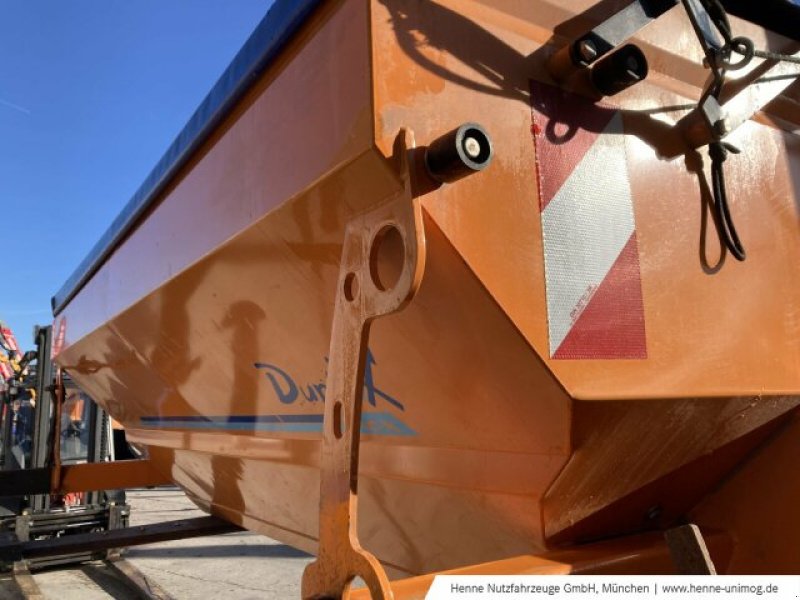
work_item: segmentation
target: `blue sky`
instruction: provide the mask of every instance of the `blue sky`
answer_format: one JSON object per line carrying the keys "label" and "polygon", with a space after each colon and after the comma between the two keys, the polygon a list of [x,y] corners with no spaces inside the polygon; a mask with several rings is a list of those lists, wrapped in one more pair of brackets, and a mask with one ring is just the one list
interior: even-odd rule
{"label": "blue sky", "polygon": [[141,183],[271,5],[270,0],[5,0],[0,3],[0,233],[2,240],[0,291],[0,318],[13,328],[23,348],[30,348],[33,324],[50,324],[50,299],[87,253]]}

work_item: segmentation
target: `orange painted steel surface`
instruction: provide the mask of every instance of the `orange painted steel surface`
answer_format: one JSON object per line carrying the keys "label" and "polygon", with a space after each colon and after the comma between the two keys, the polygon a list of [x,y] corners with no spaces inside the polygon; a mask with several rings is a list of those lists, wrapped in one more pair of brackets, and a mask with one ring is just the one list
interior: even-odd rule
{"label": "orange painted steel surface", "polygon": [[[423,211],[426,262],[419,291],[403,311],[375,320],[363,359],[366,367],[358,488],[358,539],[396,578],[519,557],[571,552],[561,565],[582,564],[585,572],[631,572],[617,560],[623,546],[584,546],[590,541],[665,528],[687,517],[733,541],[710,549],[720,572],[799,572],[796,471],[796,410],[800,402],[800,137],[800,88],[793,86],[727,137],[745,151],[726,162],[727,191],[749,257],[741,264],[722,252],[708,208],[710,194],[701,151],[677,150],[674,125],[699,99],[705,76],[700,48],[679,5],[635,36],[651,65],[649,78],[614,97],[607,115],[623,129],[596,138],[612,144],[624,161],[594,171],[624,169],[641,310],[637,358],[558,358],[551,346],[556,305],[547,301],[562,282],[547,275],[553,239],[539,177],[549,169],[537,119],[547,119],[548,56],[620,7],[580,0],[568,2],[344,0],[324,3],[98,272],[56,318],[66,337],[56,361],[124,426],[131,440],[148,446],[152,463],[211,513],[313,552],[317,551],[322,418],[334,313],[346,227],[403,191],[403,175],[392,160],[400,131],[409,130],[421,147],[464,122],[478,122],[490,133],[496,154],[488,169],[452,184],[419,186],[413,192]],[[734,29],[753,38],[757,47],[787,48],[786,40],[733,18]],[[631,565],[645,573],[669,555],[656,535],[652,560]],[[592,286],[573,313],[572,328],[600,291]],[[597,184],[594,218],[605,220],[603,188]],[[772,492],[743,502],[758,483]]]}
{"label": "orange painted steel surface", "polygon": [[150,461],[145,459],[134,459],[121,461],[98,463],[87,463],[71,465],[62,465],[59,487],[53,492],[63,494],[85,492],[95,490],[163,485],[172,482],[163,472],[155,469]]}
{"label": "orange painted steel surface", "polygon": [[[643,534],[622,539],[585,545],[576,550],[558,550],[535,556],[520,556],[448,571],[436,574],[453,575],[593,575],[675,574],[675,569],[660,535]],[[423,600],[432,583],[434,574],[402,579],[391,583],[396,597],[406,600]],[[709,545],[722,564],[726,564],[730,556],[730,541],[720,534],[708,537]],[[354,591],[352,595],[353,600],[370,598],[364,589]]]}

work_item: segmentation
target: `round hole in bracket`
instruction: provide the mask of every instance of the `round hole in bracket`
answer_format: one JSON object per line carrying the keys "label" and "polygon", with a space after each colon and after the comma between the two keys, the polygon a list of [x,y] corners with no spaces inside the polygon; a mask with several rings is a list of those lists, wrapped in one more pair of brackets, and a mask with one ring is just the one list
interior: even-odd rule
{"label": "round hole in bracket", "polygon": [[371,245],[369,265],[371,278],[376,288],[382,291],[392,290],[397,284],[402,274],[405,263],[405,243],[401,232],[395,224],[387,224],[382,227],[374,237]]}
{"label": "round hole in bracket", "polygon": [[333,432],[336,439],[341,439],[344,431],[344,413],[342,403],[337,401],[334,405],[333,410]]}
{"label": "round hole in bracket", "polygon": [[359,282],[357,274],[353,272],[349,272],[345,277],[343,286],[343,290],[345,297],[348,302],[353,302],[359,294]]}

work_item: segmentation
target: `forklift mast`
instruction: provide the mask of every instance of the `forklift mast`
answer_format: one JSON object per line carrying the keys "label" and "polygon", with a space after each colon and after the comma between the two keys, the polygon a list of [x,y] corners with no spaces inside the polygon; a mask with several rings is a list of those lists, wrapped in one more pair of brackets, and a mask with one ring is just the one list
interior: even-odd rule
{"label": "forklift mast", "polygon": [[[25,474],[29,473],[32,482],[38,474],[54,466],[106,462],[114,459],[110,420],[107,414],[71,381],[69,377],[57,371],[51,360],[53,337],[52,326],[37,327],[34,333],[35,351],[21,353],[9,329],[4,326],[0,343],[9,356],[4,363],[12,368],[12,376],[4,379],[0,392],[0,471],[16,471],[25,487]],[[19,541],[60,537],[65,533],[77,533],[127,526],[129,508],[124,501],[124,491],[110,490],[90,491],[65,494],[31,493],[27,490],[12,488],[10,494],[0,497],[0,535],[14,535]],[[84,554],[49,557],[38,567],[84,560],[95,556]]]}

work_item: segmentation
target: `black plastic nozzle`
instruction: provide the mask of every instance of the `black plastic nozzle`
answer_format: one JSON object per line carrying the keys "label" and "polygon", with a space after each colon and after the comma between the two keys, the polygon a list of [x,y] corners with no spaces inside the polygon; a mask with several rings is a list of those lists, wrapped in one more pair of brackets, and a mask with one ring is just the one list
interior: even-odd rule
{"label": "black plastic nozzle", "polygon": [[647,60],[642,51],[636,45],[629,44],[598,60],[592,68],[591,79],[594,86],[599,92],[606,96],[614,95],[645,79],[648,73],[648,65]]}
{"label": "black plastic nozzle", "polygon": [[437,181],[443,183],[453,182],[466,176],[483,170],[491,161],[493,154],[493,149],[489,136],[481,126],[475,123],[466,123],[454,130],[438,138],[430,144],[425,153],[425,165],[430,176]]}

